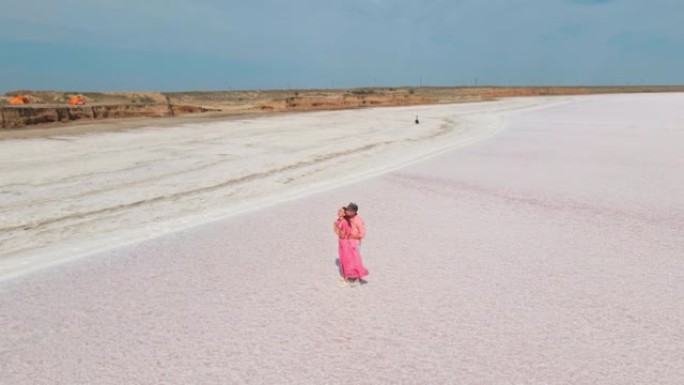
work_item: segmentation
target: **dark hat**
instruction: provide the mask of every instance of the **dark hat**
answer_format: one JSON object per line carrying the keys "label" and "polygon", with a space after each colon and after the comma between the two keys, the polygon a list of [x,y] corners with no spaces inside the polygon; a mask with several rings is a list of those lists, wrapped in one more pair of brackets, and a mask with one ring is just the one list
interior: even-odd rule
{"label": "dark hat", "polygon": [[358,205],[354,203],[349,203],[345,208],[344,206],[345,210],[346,210],[354,212],[358,212]]}

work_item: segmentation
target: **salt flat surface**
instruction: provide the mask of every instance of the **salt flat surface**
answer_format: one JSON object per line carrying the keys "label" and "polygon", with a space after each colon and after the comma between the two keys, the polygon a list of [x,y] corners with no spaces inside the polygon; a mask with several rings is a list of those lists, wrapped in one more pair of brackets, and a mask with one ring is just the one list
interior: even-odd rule
{"label": "salt flat surface", "polygon": [[[678,94],[596,96],[573,98],[572,102],[536,110],[501,113],[505,129],[493,137],[375,177],[85,258],[0,281],[0,382],[15,384],[488,384],[681,384],[684,377],[684,163],[684,95]],[[338,205],[356,200],[369,230],[361,252],[370,271],[367,284],[357,289],[336,287],[336,243],[330,227]]]}
{"label": "salt flat surface", "polygon": [[[184,125],[173,127],[152,127],[124,132],[94,133],[87,135],[0,141],[0,279],[142,239],[147,239],[254,208],[309,194],[383,172],[448,149],[469,144],[492,136],[502,128],[504,113],[563,103],[565,98],[528,98],[476,104],[421,106],[296,114],[268,118]],[[419,115],[422,124],[414,125],[414,115]]]}

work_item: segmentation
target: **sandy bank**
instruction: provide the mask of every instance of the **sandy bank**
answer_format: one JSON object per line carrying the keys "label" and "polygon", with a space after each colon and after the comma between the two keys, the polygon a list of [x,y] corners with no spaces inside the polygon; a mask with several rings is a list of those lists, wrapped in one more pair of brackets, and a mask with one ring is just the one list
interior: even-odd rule
{"label": "sandy bank", "polygon": [[79,121],[86,121],[110,119],[135,118],[155,118],[207,112],[209,109],[197,106],[179,105],[106,105],[84,106],[50,106],[29,105],[25,106],[18,106],[0,107],[0,129],[18,129],[28,126],[43,125],[53,123],[69,123]]}

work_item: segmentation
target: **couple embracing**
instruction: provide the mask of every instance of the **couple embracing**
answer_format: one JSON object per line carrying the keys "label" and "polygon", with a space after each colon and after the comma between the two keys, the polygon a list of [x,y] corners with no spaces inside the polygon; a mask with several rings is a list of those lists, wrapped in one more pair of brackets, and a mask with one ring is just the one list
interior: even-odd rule
{"label": "couple embracing", "polygon": [[356,287],[363,283],[362,278],[368,275],[368,271],[363,265],[359,251],[361,245],[361,241],[365,236],[365,228],[363,220],[358,214],[358,207],[355,203],[351,203],[344,207],[340,208],[338,212],[338,217],[333,226],[334,231],[338,237],[339,243],[339,262],[342,278],[340,282],[340,286],[345,286],[349,285]]}

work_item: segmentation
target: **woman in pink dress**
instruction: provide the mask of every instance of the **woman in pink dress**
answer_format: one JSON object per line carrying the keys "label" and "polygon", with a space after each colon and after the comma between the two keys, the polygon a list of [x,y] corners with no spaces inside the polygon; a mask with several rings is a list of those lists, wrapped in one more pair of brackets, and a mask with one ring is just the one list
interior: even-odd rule
{"label": "woman in pink dress", "polygon": [[351,279],[353,288],[360,285],[363,277],[368,276],[368,271],[363,265],[358,249],[359,240],[351,238],[352,230],[350,220],[346,217],[344,207],[338,211],[338,218],[334,223],[334,230],[338,237],[339,245],[339,259],[342,278],[341,285],[348,285]]}

